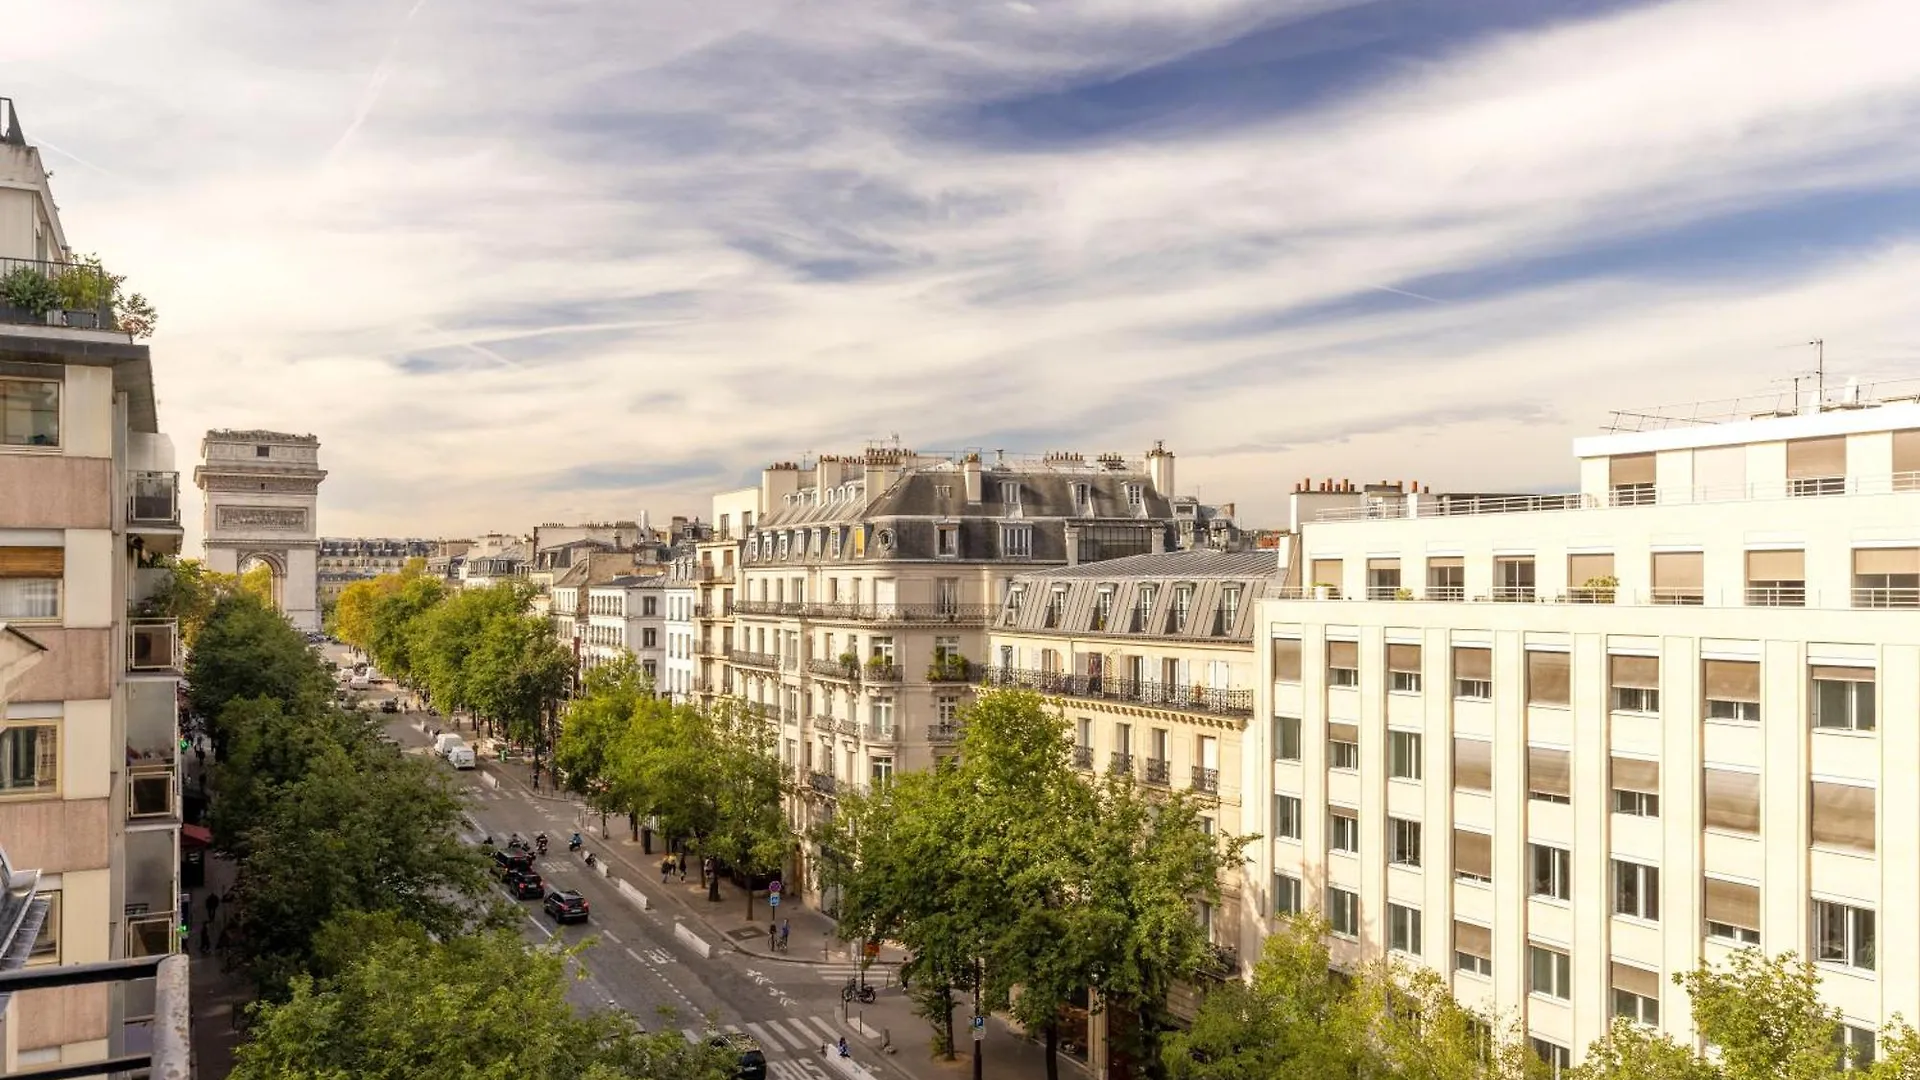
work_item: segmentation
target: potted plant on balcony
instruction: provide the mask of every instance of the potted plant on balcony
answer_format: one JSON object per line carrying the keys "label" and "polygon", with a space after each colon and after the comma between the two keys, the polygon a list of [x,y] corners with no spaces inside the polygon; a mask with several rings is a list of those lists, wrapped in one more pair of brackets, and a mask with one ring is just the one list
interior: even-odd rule
{"label": "potted plant on balcony", "polygon": [[1614,575],[1588,579],[1579,589],[1574,590],[1573,599],[1577,602],[1586,603],[1613,604],[1619,583]]}
{"label": "potted plant on balcony", "polygon": [[96,254],[79,257],[62,268],[55,281],[59,297],[59,307],[64,310],[66,326],[93,329],[99,328],[102,313],[108,311],[122,277],[107,273]]}
{"label": "potted plant on balcony", "polygon": [[850,650],[842,652],[836,659],[849,677],[857,675],[859,668],[859,659],[857,653]]}
{"label": "potted plant on balcony", "polygon": [[21,265],[0,278],[0,303],[7,309],[0,314],[15,322],[44,322],[48,313],[60,305],[61,300],[59,289],[36,267]]}
{"label": "potted plant on balcony", "polygon": [[892,675],[893,665],[891,659],[881,654],[875,654],[867,660],[865,667],[868,676],[880,679],[888,678]]}
{"label": "potted plant on balcony", "polygon": [[967,680],[969,670],[969,664],[965,657],[954,651],[936,657],[929,666],[926,677],[929,682],[939,682],[943,681],[958,682]]}
{"label": "potted plant on balcony", "polygon": [[1312,598],[1318,600],[1327,600],[1332,598],[1335,587],[1330,584],[1317,582],[1312,585]]}

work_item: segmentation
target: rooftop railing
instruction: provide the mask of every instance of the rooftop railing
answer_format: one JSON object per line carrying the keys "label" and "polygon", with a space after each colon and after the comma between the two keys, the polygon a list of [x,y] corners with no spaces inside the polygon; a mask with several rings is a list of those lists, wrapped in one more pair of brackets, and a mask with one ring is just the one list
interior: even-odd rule
{"label": "rooftop railing", "polygon": [[1437,586],[1422,590],[1402,588],[1396,597],[1342,597],[1319,590],[1275,589],[1269,595],[1271,599],[1333,603],[1362,602],[1388,603],[1401,602],[1509,603],[1636,606],[1679,606],[1721,608],[1754,607],[1789,607],[1827,610],[1920,609],[1920,588],[1865,586],[1821,590],[1785,582],[1770,582],[1725,589],[1709,589],[1699,586],[1665,586],[1631,590],[1613,587],[1570,588],[1563,591],[1491,589],[1475,595],[1458,586]]}
{"label": "rooftop railing", "polygon": [[1363,505],[1322,509],[1315,518],[1323,522],[1382,520],[1654,506],[1693,505],[1853,495],[1878,495],[1920,491],[1920,472],[1907,471],[1867,476],[1814,476],[1733,485],[1667,486],[1628,484],[1611,487],[1605,499],[1580,493],[1515,496],[1392,496]]}
{"label": "rooftop railing", "polygon": [[1018,687],[1061,696],[1121,702],[1218,715],[1250,715],[1253,710],[1253,691],[1249,689],[1219,689],[1199,686],[1004,667],[981,668],[981,685],[992,687]]}
{"label": "rooftop railing", "polygon": [[112,300],[114,281],[98,267],[29,259],[0,258],[0,322],[12,324],[110,330],[115,328]]}

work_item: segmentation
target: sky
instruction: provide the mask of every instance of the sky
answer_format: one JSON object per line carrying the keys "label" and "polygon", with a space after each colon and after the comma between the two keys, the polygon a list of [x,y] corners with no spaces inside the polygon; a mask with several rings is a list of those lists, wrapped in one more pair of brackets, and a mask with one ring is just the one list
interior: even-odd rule
{"label": "sky", "polygon": [[188,472],[207,427],[270,428],[319,435],[326,469],[319,527],[328,535],[454,536],[559,521],[695,513],[767,464],[893,439],[922,450],[1143,452],[1158,438],[1179,456],[1179,488],[1273,526],[1299,478],[1417,479],[1437,490],[1562,490],[1575,485],[1569,440],[1603,429],[1610,410],[1779,390],[1826,340],[1829,370],[1865,380],[1920,375],[1920,5],[1898,0],[1451,0],[970,0],[331,0],[326,4],[232,0],[0,0],[9,32],[0,88],[45,156],[71,244],[98,253],[159,308],[154,367],[161,418]]}

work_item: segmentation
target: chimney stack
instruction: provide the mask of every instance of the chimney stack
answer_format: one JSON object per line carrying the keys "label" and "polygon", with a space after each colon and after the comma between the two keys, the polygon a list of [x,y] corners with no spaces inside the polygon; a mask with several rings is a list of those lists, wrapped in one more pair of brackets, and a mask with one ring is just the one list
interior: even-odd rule
{"label": "chimney stack", "polygon": [[1163,440],[1156,440],[1153,449],[1147,453],[1147,468],[1150,481],[1157,493],[1166,498],[1170,498],[1176,494],[1175,485],[1175,455],[1165,449]]}
{"label": "chimney stack", "polygon": [[966,501],[968,505],[979,505],[983,499],[982,464],[978,453],[967,453],[962,462]]}

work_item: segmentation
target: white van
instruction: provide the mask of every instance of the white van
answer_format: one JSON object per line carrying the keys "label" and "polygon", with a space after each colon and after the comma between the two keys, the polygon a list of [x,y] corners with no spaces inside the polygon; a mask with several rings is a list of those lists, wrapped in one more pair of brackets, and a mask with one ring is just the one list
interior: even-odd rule
{"label": "white van", "polygon": [[476,755],[471,747],[462,742],[449,748],[446,753],[447,760],[454,768],[462,770],[470,770],[476,768]]}
{"label": "white van", "polygon": [[442,733],[436,737],[433,746],[433,751],[437,756],[446,757],[452,748],[466,745],[462,736],[456,733]]}
{"label": "white van", "polygon": [[355,674],[348,680],[348,687],[353,690],[364,690],[370,688],[370,678],[365,674]]}

